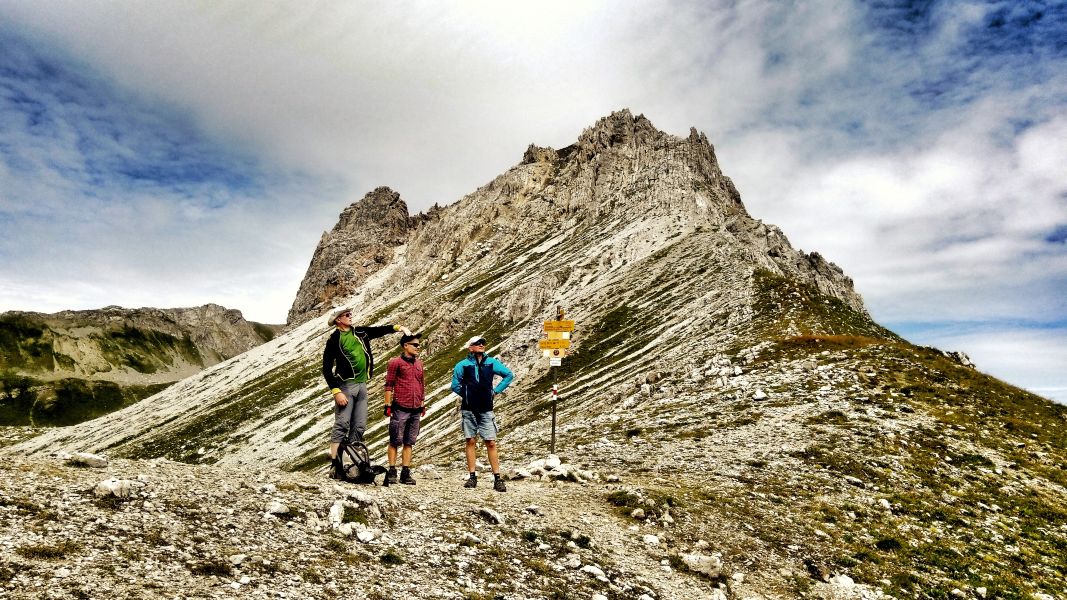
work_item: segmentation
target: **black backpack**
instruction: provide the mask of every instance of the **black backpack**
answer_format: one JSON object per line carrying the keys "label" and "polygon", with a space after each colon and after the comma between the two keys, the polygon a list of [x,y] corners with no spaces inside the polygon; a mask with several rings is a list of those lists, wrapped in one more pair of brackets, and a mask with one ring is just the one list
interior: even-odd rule
{"label": "black backpack", "polygon": [[364,443],[360,441],[354,442],[343,442],[339,448],[337,458],[334,462],[331,477],[353,483],[369,485],[375,484],[375,479],[378,475],[386,472],[385,468],[379,465],[375,465],[371,462],[368,449]]}

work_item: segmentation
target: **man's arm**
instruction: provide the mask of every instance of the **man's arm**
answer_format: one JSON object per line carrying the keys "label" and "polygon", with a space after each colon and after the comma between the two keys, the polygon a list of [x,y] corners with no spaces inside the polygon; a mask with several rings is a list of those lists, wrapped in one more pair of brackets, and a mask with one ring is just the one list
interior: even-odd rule
{"label": "man's arm", "polygon": [[333,340],[332,335],[328,340],[323,352],[322,363],[322,375],[331,389],[332,394],[339,393],[343,380],[333,372],[333,359],[329,342]]}
{"label": "man's arm", "polygon": [[384,389],[384,406],[387,408],[391,407],[399,369],[398,359],[394,358],[389,361],[386,374]]}
{"label": "man's arm", "polygon": [[462,362],[457,363],[453,370],[453,373],[451,385],[451,390],[456,394],[462,396],[462,388],[461,384],[462,370]]}
{"label": "man's arm", "polygon": [[410,335],[410,331],[404,326],[398,324],[396,325],[370,326],[364,327],[357,327],[356,330],[364,332],[368,339],[376,339],[395,332],[403,332],[407,335]]}
{"label": "man's arm", "polygon": [[493,371],[495,375],[499,375],[503,378],[493,390],[494,394],[501,394],[510,384],[514,377],[513,373],[502,363],[498,360],[493,360]]}

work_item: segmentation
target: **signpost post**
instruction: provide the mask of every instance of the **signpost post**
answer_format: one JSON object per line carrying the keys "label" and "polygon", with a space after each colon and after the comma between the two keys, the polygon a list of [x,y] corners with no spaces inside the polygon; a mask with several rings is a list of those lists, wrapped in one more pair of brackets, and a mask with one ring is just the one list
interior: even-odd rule
{"label": "signpost post", "polygon": [[544,356],[550,359],[550,369],[552,373],[551,431],[550,452],[555,454],[557,402],[558,404],[558,389],[553,368],[562,365],[562,359],[567,356],[567,350],[570,346],[570,333],[575,329],[575,320],[564,320],[564,311],[557,306],[556,319],[552,321],[544,321],[544,329],[548,339],[540,340],[539,347],[543,352]]}

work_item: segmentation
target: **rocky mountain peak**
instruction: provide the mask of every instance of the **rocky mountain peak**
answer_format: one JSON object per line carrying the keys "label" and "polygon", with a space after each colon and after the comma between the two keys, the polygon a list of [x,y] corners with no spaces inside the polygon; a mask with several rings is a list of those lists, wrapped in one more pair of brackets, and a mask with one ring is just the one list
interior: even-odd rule
{"label": "rocky mountain peak", "polygon": [[362,199],[344,209],[332,230],[323,234],[287,318],[289,324],[298,323],[328,311],[332,306],[333,299],[352,295],[368,276],[378,271],[392,259],[394,248],[404,244],[410,231],[420,219],[409,216],[407,206],[398,193],[383,185],[371,191]]}
{"label": "rocky mountain peak", "polygon": [[332,233],[349,235],[363,231],[368,236],[401,244],[411,224],[407,205],[401,198],[399,193],[386,186],[381,186],[368,193],[364,198],[348,206],[340,215],[338,222],[333,229]]}

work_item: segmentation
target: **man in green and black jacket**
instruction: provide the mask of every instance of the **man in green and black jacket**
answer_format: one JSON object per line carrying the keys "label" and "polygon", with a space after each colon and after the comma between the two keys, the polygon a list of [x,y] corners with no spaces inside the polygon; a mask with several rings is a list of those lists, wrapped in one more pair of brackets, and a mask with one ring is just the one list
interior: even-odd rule
{"label": "man in green and black jacket", "polygon": [[374,362],[370,341],[394,332],[402,332],[409,336],[411,331],[400,325],[392,325],[357,327],[352,326],[352,312],[348,309],[340,309],[329,322],[336,327],[327,341],[323,354],[322,373],[333,394],[335,405],[335,423],[331,435],[330,456],[336,467],[339,446],[342,441],[362,441],[367,421],[367,381],[373,376]]}

